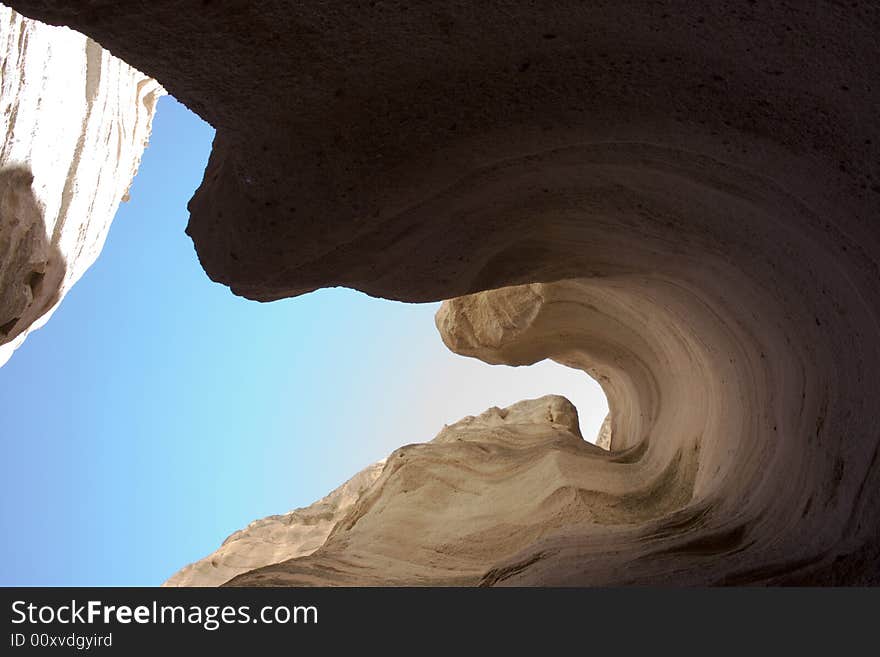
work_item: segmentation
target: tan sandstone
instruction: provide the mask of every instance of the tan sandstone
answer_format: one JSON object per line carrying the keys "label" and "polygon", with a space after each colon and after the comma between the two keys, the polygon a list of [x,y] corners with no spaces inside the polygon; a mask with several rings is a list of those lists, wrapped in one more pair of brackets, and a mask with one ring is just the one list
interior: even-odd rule
{"label": "tan sandstone", "polygon": [[405,302],[450,299],[437,318],[442,337],[453,350],[495,363],[525,364],[545,356],[586,371],[603,384],[611,411],[611,451],[589,447],[534,406],[517,424],[498,417],[394,453],[380,476],[316,552],[239,575],[232,584],[437,583],[548,585],[628,584],[877,584],[880,580],[880,437],[875,411],[880,393],[880,95],[875,73],[880,56],[880,11],[875,3],[581,2],[421,2],[223,3],[12,0],[12,5],[32,17],[77,28],[158,81],[218,130],[204,180],[190,203],[189,233],[208,276],[244,296],[266,302],[337,284]]}

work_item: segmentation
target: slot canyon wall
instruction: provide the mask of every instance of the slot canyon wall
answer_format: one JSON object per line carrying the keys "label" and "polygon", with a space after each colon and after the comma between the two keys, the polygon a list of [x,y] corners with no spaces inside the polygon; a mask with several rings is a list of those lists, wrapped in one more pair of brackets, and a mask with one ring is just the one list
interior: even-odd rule
{"label": "slot canyon wall", "polygon": [[[580,441],[573,408],[552,396],[490,411],[446,428],[433,442],[398,449],[311,551],[291,539],[287,560],[255,550],[230,585],[373,584],[587,585],[592,584],[876,584],[880,578],[880,424],[876,417],[880,360],[880,84],[880,7],[873,3],[817,2],[802,6],[732,2],[560,2],[541,8],[523,0],[478,5],[462,2],[205,3],[15,0],[10,4],[27,16],[79,30],[147,74],[217,129],[203,183],[191,199],[188,231],[207,275],[243,296],[266,302],[338,284],[404,302],[447,299],[436,319],[442,337],[451,350],[493,363],[526,364],[548,357],[597,377],[610,401],[610,451]],[[205,574],[212,585],[232,570]]]}
{"label": "slot canyon wall", "polygon": [[0,103],[4,140],[0,147],[0,365],[5,363],[30,332],[45,324],[67,292],[99,256],[119,203],[126,198],[149,135],[155,104],[164,92],[157,82],[124,63],[82,34],[30,20],[0,4]]}
{"label": "slot canyon wall", "polygon": [[271,516],[257,520],[227,538],[218,550],[206,557],[181,569],[165,582],[162,586],[218,586],[236,576],[267,565],[310,554],[323,545],[334,526],[345,516],[380,475],[385,464],[384,460],[369,466],[320,500],[307,507],[294,510],[286,514]]}

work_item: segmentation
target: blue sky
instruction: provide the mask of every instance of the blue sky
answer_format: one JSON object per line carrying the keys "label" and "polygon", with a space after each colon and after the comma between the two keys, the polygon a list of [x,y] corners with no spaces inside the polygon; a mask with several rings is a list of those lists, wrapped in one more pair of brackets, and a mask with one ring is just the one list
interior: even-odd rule
{"label": "blue sky", "polygon": [[566,394],[578,407],[585,436],[593,436],[607,410],[600,388],[584,374],[547,362],[528,368],[494,367],[448,353],[432,324],[437,304],[404,304],[373,299],[340,287],[266,305],[243,300],[207,278],[185,233],[187,202],[201,180],[214,131],[170,96],[160,101],[151,140],[132,188],[132,201],[121,206],[99,260],[73,288],[45,327],[33,333],[0,370],[2,542],[0,546],[0,585],[158,585],[179,568],[213,551],[226,536],[257,518],[312,503],[360,469],[403,444],[428,440],[446,423],[497,405],[550,393]]}

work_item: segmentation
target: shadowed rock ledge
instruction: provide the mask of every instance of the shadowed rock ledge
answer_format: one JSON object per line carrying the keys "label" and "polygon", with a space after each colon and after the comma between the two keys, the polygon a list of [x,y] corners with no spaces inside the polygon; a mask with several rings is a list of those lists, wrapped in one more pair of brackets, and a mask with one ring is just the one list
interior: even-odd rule
{"label": "shadowed rock ledge", "polygon": [[[462,2],[197,3],[21,0],[12,4],[28,15],[77,28],[160,82],[218,130],[205,178],[190,204],[189,232],[208,276],[253,299],[272,300],[336,284],[407,302],[455,298],[437,316],[444,339],[452,349],[492,362],[526,363],[547,356],[593,373],[605,388],[611,408],[611,452],[578,457],[576,472],[541,471],[541,494],[558,482],[589,509],[556,525],[540,512],[515,518],[524,544],[482,533],[471,554],[449,525],[426,533],[427,496],[406,517],[404,488],[382,487],[394,458],[365,496],[400,513],[395,545],[369,511],[353,526],[340,522],[315,553],[237,577],[232,583],[736,584],[745,583],[878,583],[880,556],[880,426],[875,419],[880,361],[880,88],[876,83],[880,10],[876,5],[641,2],[535,4],[516,1],[484,7]],[[523,469],[557,460],[553,431],[545,427],[547,443]],[[415,451],[445,453],[468,448],[441,442]],[[419,464],[429,487],[443,481],[440,472]]]}

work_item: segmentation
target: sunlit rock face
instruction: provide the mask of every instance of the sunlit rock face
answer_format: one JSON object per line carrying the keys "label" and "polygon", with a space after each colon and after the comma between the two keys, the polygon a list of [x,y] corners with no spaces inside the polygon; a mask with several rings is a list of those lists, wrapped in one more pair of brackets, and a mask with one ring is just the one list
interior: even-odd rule
{"label": "sunlit rock face", "polygon": [[380,585],[473,585],[506,579],[508,571],[492,569],[493,564],[513,558],[563,526],[571,527],[589,523],[600,511],[590,490],[592,465],[604,460],[604,451],[581,439],[575,408],[563,397],[549,396],[483,412],[447,426],[431,442],[407,445],[392,453],[375,483],[365,490],[350,511],[338,522],[324,544],[313,554],[249,572],[229,581],[235,586]]}
{"label": "sunlit rock face", "polygon": [[[443,338],[453,350],[492,362],[525,363],[546,356],[590,372],[602,383],[611,404],[611,451],[578,452],[575,474],[546,444],[521,463],[524,471],[555,462],[540,473],[541,496],[557,482],[585,511],[552,520],[538,509],[514,518],[522,544],[487,530],[471,555],[454,537],[455,508],[462,517],[459,538],[477,527],[449,493],[427,517],[428,496],[406,512],[411,482],[380,487],[395,458],[364,496],[392,509],[399,527],[417,526],[419,536],[393,545],[369,511],[354,526],[340,522],[317,552],[236,577],[233,583],[349,583],[620,584],[877,583],[880,578],[880,432],[876,418],[880,356],[880,93],[874,74],[880,55],[880,10],[872,4],[650,3],[511,2],[476,9],[467,2],[377,3],[219,3],[16,0],[13,4],[29,15],[77,28],[157,80],[218,129],[205,177],[191,202],[189,231],[207,274],[243,296],[266,301],[336,284],[410,302],[455,298],[437,317]],[[465,472],[466,444],[435,442],[421,449]],[[469,485],[426,468],[422,486]],[[474,469],[483,496],[494,490]],[[435,534],[425,517],[441,519]],[[505,469],[502,456],[486,467]]]}
{"label": "sunlit rock face", "polygon": [[611,441],[611,415],[607,414],[600,428],[595,441],[596,445],[604,449],[610,449]]}
{"label": "sunlit rock face", "polygon": [[356,504],[364,492],[374,483],[381,473],[385,460],[369,466],[313,505],[282,514],[260,519],[228,537],[219,549],[207,557],[185,567],[168,579],[162,586],[217,586],[238,575],[254,569],[312,553],[324,543],[333,528]]}
{"label": "sunlit rock face", "polygon": [[162,91],[158,83],[114,57],[91,40],[68,29],[43,25],[0,5],[0,116],[3,122],[3,141],[0,145],[0,365],[4,364],[29,333],[44,324],[74,283],[97,258],[119,204],[126,196],[148,138],[155,104]]}

